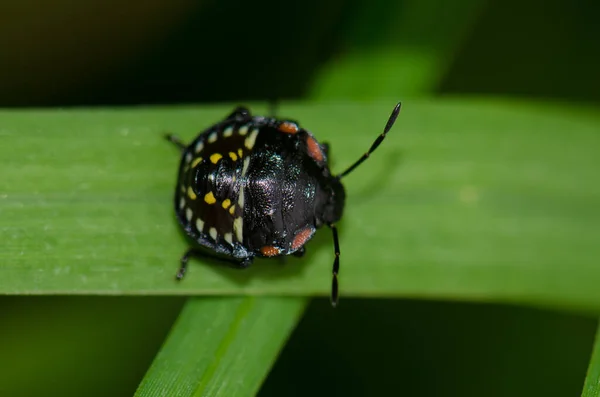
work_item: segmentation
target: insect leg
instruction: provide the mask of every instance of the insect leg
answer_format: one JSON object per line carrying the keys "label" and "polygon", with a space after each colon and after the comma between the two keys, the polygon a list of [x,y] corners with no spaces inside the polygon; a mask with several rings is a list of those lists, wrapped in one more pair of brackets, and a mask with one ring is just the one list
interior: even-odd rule
{"label": "insect leg", "polygon": [[228,120],[237,120],[241,121],[247,119],[251,117],[251,114],[249,109],[243,106],[239,106],[232,110],[234,111],[225,118]]}
{"label": "insect leg", "polygon": [[326,157],[330,156],[329,155],[330,149],[330,144],[327,142],[325,142],[321,145],[323,149],[323,151]]}
{"label": "insect leg", "polygon": [[306,250],[304,246],[300,248],[291,255],[293,255],[297,257],[301,257],[305,255]]}
{"label": "insect leg", "polygon": [[180,150],[184,151],[186,148],[186,146],[179,138],[172,134],[168,133],[163,137],[169,141],[176,145]]}
{"label": "insect leg", "polygon": [[332,231],[334,243],[335,257],[332,271],[332,275],[331,302],[332,306],[336,307],[339,299],[338,294],[338,282],[339,262],[340,252],[338,236],[337,229],[334,223],[329,225]]}
{"label": "insect leg", "polygon": [[246,258],[242,260],[238,260],[225,258],[219,256],[213,255],[202,250],[195,248],[189,248],[180,259],[180,268],[176,276],[176,280],[181,280],[185,275],[187,269],[187,265],[190,258],[194,256],[200,258],[207,258],[216,260],[229,265],[232,267],[241,269],[246,268],[250,265],[253,261],[251,257]]}
{"label": "insect leg", "polygon": [[271,117],[277,117],[279,103],[277,99],[270,99],[268,102],[268,116]]}

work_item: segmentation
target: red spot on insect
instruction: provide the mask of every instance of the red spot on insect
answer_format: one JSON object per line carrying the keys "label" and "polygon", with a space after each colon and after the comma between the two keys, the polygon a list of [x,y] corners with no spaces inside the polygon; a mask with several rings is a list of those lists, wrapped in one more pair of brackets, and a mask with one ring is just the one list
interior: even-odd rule
{"label": "red spot on insect", "polygon": [[304,229],[303,229],[295,235],[291,248],[294,250],[296,250],[300,248],[310,239],[314,232],[314,230],[312,227],[308,227]]}
{"label": "red spot on insect", "polygon": [[262,255],[269,257],[279,255],[280,251],[279,249],[273,246],[265,246],[261,248],[261,251]]}
{"label": "red spot on insect", "polygon": [[307,143],[308,153],[312,158],[318,162],[319,162],[323,161],[324,157],[323,152],[321,148],[317,142],[312,136],[308,136],[307,139]]}
{"label": "red spot on insect", "polygon": [[287,122],[282,122],[279,126],[279,131],[290,134],[294,134],[298,132],[298,127],[295,123]]}

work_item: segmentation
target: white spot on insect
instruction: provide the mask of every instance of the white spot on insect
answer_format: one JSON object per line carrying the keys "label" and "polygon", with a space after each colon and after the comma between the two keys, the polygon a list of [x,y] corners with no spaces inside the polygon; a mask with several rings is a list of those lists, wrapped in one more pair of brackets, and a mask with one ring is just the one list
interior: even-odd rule
{"label": "white spot on insect", "polygon": [[197,143],[195,147],[195,152],[198,153],[199,153],[203,150],[204,146],[204,142],[202,140],[198,142]]}
{"label": "white spot on insect", "polygon": [[210,143],[214,143],[217,139],[217,132],[215,132],[211,133],[208,137],[208,142]]}
{"label": "white spot on insect", "polygon": [[224,130],[223,135],[224,137],[228,137],[232,136],[233,132],[233,126],[229,126]]}
{"label": "white spot on insect", "polygon": [[198,218],[196,221],[196,226],[197,230],[201,233],[203,232],[204,224],[204,222],[200,219]]}
{"label": "white spot on insect", "polygon": [[248,126],[246,125],[240,127],[238,133],[242,136],[246,135],[248,131]]}
{"label": "white spot on insect", "polygon": [[191,221],[193,214],[192,210],[189,208],[187,208],[186,211],[186,219],[189,221],[187,222]]}
{"label": "white spot on insect", "polygon": [[[243,240],[243,218],[244,217],[240,216],[234,219],[233,229],[236,235],[236,239],[240,242],[244,241]],[[238,199],[238,206],[243,214],[244,199],[245,201],[244,194],[244,188],[243,185],[240,189]],[[244,162],[244,169],[243,173],[244,173],[249,163],[249,157]]]}
{"label": "white spot on insect", "polygon": [[192,153],[187,153],[185,158],[186,162],[186,163],[190,163],[191,162],[193,157]]}
{"label": "white spot on insect", "polygon": [[233,238],[232,233],[226,233],[224,236],[225,241],[231,245],[233,245]]}
{"label": "white spot on insect", "polygon": [[254,129],[250,134],[245,140],[245,145],[247,149],[251,150],[253,147],[255,143],[258,133],[258,129]]}
{"label": "white spot on insect", "polygon": [[216,241],[217,237],[217,231],[215,227],[211,227],[209,231],[209,233],[212,239]]}
{"label": "white spot on insect", "polygon": [[243,220],[241,216],[235,219],[234,222],[233,228],[235,233],[236,233],[236,239],[240,242],[244,241],[243,240]]}
{"label": "white spot on insect", "polygon": [[251,157],[246,157],[244,160],[242,172],[241,177],[243,178],[245,177],[249,166],[250,158]]}
{"label": "white spot on insect", "polygon": [[180,210],[184,208],[185,204],[185,198],[183,197],[181,197],[179,203],[179,208]]}

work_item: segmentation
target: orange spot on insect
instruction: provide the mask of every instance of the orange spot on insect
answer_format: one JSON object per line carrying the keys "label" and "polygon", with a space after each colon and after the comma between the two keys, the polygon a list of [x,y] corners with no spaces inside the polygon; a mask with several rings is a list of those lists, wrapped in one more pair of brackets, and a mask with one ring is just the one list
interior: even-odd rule
{"label": "orange spot on insect", "polygon": [[308,154],[315,160],[319,162],[323,161],[324,157],[323,152],[321,148],[317,142],[312,136],[308,136],[307,139],[307,144]]}
{"label": "orange spot on insect", "polygon": [[279,126],[279,131],[290,134],[294,134],[298,132],[299,130],[298,126],[294,123],[288,122],[282,122]]}
{"label": "orange spot on insect", "polygon": [[261,248],[261,251],[262,255],[269,257],[279,255],[280,251],[279,249],[273,246],[265,246]]}
{"label": "orange spot on insect", "polygon": [[303,229],[299,232],[298,232],[294,238],[291,248],[294,250],[296,250],[302,247],[310,238],[313,234],[315,230],[311,227],[306,227],[308,228]]}

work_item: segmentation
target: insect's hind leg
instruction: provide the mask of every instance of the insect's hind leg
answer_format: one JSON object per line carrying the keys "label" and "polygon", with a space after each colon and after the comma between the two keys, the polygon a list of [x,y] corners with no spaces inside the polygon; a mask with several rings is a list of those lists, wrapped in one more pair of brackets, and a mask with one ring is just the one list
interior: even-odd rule
{"label": "insect's hind leg", "polygon": [[241,269],[246,268],[251,265],[253,259],[250,257],[240,260],[231,259],[225,258],[219,256],[213,255],[202,250],[195,248],[189,248],[180,259],[180,269],[176,275],[176,279],[179,280],[183,279],[187,270],[188,261],[192,257],[203,258],[207,258],[216,260],[235,268]]}

